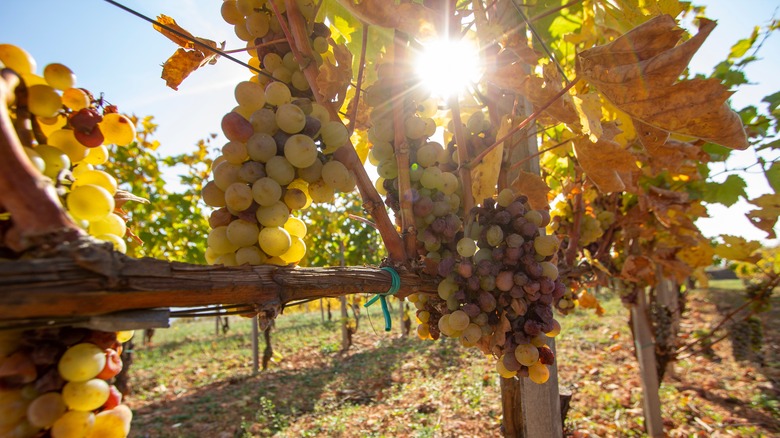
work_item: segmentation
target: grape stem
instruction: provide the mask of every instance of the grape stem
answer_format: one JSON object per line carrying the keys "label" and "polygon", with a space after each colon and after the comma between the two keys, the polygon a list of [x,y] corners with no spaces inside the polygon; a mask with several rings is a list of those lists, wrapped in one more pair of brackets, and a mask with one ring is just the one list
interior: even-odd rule
{"label": "grape stem", "polygon": [[[391,259],[397,263],[407,263],[407,255],[401,238],[390,219],[380,196],[370,179],[350,140],[349,142],[334,152],[334,157],[341,162],[354,173],[357,185],[363,201],[363,206],[374,218],[378,229]],[[289,29],[274,2],[269,2],[287,37],[294,55],[298,53],[296,60],[301,63],[304,55],[311,59],[312,51],[308,38],[305,21],[299,9],[295,0],[284,0],[290,25]],[[317,80],[318,71],[316,63],[309,63],[303,70],[316,101],[327,109],[333,120],[341,120],[338,111],[319,91]]]}
{"label": "grape stem", "polygon": [[352,113],[349,117],[349,123],[347,127],[350,137],[353,133],[356,125],[357,116],[359,109],[365,65],[365,61],[368,39],[368,33],[369,25],[363,21],[362,26],[362,41],[357,80],[355,87],[355,95],[352,101],[353,104]]}
{"label": "grape stem", "polygon": [[[11,121],[6,103],[20,82],[18,75],[9,69],[4,69],[0,74],[0,205],[12,215],[13,227],[4,237],[6,245],[15,251],[20,252],[42,243],[50,244],[57,240],[72,240],[84,235],[63,209],[51,181],[40,173],[28,159]],[[53,234],[60,234],[60,238],[52,239]]]}
{"label": "grape stem", "polygon": [[[454,130],[454,134],[457,145],[458,159],[459,163],[469,163],[469,157],[466,136],[463,127],[459,106],[458,96],[456,93],[450,100],[449,104],[451,111]],[[463,197],[463,208],[466,213],[470,212],[475,204],[472,185],[471,174],[471,167],[462,165],[458,167],[459,175],[461,180]]]}
{"label": "grape stem", "polygon": [[399,195],[402,236],[404,241],[406,253],[410,255],[416,253],[416,232],[413,209],[413,204],[410,174],[409,145],[406,139],[405,129],[404,100],[405,93],[404,80],[408,73],[402,70],[406,64],[407,50],[407,41],[402,33],[395,31],[394,35],[393,70],[391,87],[392,91],[392,108],[394,128],[394,147],[397,166],[397,176]]}
{"label": "grape stem", "polygon": [[[584,212],[584,205],[582,193],[582,189],[580,189],[574,197],[572,205],[572,228],[569,237],[569,241],[565,253],[565,262],[567,266],[572,266],[576,258],[580,237],[580,230],[582,219]],[[575,166],[575,180],[578,181],[582,179],[582,170],[579,166]]]}

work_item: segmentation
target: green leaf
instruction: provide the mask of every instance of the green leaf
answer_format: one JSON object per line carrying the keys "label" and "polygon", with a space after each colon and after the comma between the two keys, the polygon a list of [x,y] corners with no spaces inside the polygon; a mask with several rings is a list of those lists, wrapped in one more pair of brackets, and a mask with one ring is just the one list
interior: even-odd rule
{"label": "green leaf", "polygon": [[768,149],[772,150],[776,149],[780,149],[780,139],[776,140],[762,144],[756,148],[756,151],[760,151]]}
{"label": "green leaf", "polygon": [[771,186],[775,193],[780,193],[780,161],[775,161],[769,168],[765,170],[765,176],[770,186]]}
{"label": "green leaf", "polygon": [[745,190],[747,185],[741,177],[736,175],[729,175],[723,183],[706,182],[703,200],[709,203],[719,203],[726,206],[730,206],[736,203],[740,197],[747,197]]}
{"label": "green leaf", "polygon": [[745,39],[740,40],[731,47],[730,53],[728,57],[730,59],[734,59],[743,57],[751,48],[757,39],[761,27],[755,26],[753,32],[750,37]]}
{"label": "green leaf", "polygon": [[763,98],[762,101],[769,104],[769,112],[773,112],[779,108],[780,104],[780,91],[774,93]]}
{"label": "green leaf", "polygon": [[702,150],[710,155],[712,161],[723,161],[728,158],[731,152],[731,149],[725,147],[714,143],[706,143],[702,148]]}

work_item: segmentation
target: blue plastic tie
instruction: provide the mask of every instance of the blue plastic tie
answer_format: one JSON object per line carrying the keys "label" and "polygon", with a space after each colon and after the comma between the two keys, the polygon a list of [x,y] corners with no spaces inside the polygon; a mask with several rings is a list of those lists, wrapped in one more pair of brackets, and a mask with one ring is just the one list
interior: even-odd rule
{"label": "blue plastic tie", "polygon": [[367,307],[379,300],[381,305],[385,323],[385,331],[390,332],[392,326],[391,317],[386,299],[387,296],[394,295],[400,289],[401,281],[399,274],[391,267],[382,267],[381,269],[391,274],[391,285],[388,291],[384,293],[378,293],[363,305]]}

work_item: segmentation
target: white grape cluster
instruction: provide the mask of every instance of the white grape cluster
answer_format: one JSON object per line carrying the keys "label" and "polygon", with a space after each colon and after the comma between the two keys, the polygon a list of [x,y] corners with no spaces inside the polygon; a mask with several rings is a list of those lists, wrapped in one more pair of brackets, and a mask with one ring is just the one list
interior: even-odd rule
{"label": "white grape cluster", "polygon": [[122,401],[122,394],[108,382],[122,370],[121,345],[132,337],[133,331],[113,333],[71,328],[0,332],[0,436],[19,438],[42,436],[57,438],[83,437],[88,438],[124,438],[129,434],[132,412]]}
{"label": "white grape cluster", "polygon": [[[116,179],[106,172],[95,168],[107,162],[109,155],[108,145],[128,146],[135,138],[135,126],[130,118],[116,112],[116,108],[96,100],[84,89],[75,87],[76,75],[65,65],[55,63],[45,66],[42,77],[36,74],[36,63],[33,57],[21,48],[8,44],[0,44],[0,63],[18,73],[27,87],[28,95],[27,107],[35,124],[40,128],[40,135],[35,136],[35,142],[24,147],[27,156],[37,169],[52,180],[54,184],[65,189],[65,207],[76,222],[97,239],[111,242],[116,250],[123,253],[127,250],[124,238],[126,231],[125,221],[115,213]],[[14,103],[9,108],[13,117],[21,117],[19,103]]]}

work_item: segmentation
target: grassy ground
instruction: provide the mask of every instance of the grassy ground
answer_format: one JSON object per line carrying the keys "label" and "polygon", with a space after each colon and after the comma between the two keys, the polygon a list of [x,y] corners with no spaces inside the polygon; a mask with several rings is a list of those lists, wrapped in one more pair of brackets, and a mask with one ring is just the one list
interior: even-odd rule
{"label": "grassy ground", "polygon": [[[232,318],[228,335],[215,335],[213,319],[176,322],[171,329],[156,331],[153,347],[137,347],[130,380],[134,391],[127,399],[135,413],[131,437],[169,437],[342,436],[379,437],[500,436],[500,389],[493,365],[476,350],[465,348],[450,340],[431,342],[400,338],[398,328],[385,334],[380,315],[372,309],[371,324],[364,314],[352,350],[340,355],[340,332],[336,323],[321,322],[319,313],[282,315],[273,334],[275,361],[267,371],[251,375],[251,329],[247,320]],[[780,407],[778,403],[780,314],[779,302],[772,312],[763,315],[765,338],[762,351],[750,361],[734,361],[731,338],[715,345],[711,357],[696,356],[680,361],[660,389],[666,431],[668,436],[768,436],[780,435]],[[565,429],[570,436],[643,436],[641,393],[626,314],[618,298],[607,295],[599,297],[607,312],[603,318],[582,310],[561,319],[564,332],[557,338],[560,385],[574,394]],[[688,334],[713,323],[741,298],[733,283],[691,294],[683,331]]]}

